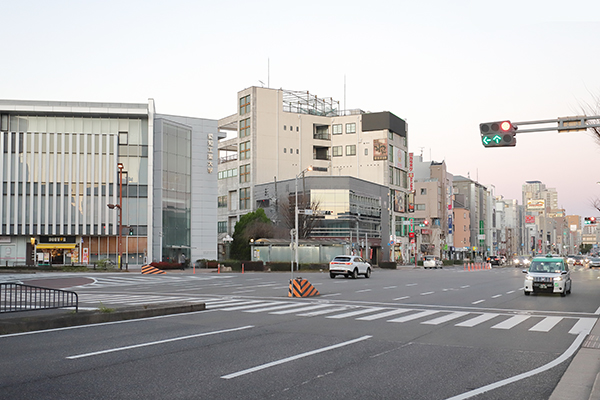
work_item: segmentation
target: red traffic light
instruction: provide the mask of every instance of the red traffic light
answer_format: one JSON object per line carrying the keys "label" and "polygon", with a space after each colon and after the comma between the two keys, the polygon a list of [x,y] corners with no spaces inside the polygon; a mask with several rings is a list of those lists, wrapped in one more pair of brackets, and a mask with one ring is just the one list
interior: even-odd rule
{"label": "red traffic light", "polygon": [[507,132],[511,130],[513,128],[511,122],[509,121],[504,121],[500,123],[500,129],[505,132]]}

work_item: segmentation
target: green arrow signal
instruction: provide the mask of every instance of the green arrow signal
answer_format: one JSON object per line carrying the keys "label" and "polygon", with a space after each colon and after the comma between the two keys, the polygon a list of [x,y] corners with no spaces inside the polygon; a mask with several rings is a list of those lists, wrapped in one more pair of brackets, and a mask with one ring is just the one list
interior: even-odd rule
{"label": "green arrow signal", "polygon": [[482,138],[483,144],[487,146],[491,141],[491,139],[487,136],[485,136]]}
{"label": "green arrow signal", "polygon": [[501,142],[502,138],[502,136],[498,135],[494,135],[492,138],[493,141],[497,144],[499,144]]}

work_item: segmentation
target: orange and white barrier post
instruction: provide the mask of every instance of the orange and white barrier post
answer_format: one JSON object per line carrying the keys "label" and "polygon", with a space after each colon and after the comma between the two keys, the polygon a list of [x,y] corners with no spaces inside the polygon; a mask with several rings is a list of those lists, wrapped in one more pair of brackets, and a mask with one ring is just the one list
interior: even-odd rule
{"label": "orange and white barrier post", "polygon": [[242,263],[242,274],[244,274],[244,263]]}

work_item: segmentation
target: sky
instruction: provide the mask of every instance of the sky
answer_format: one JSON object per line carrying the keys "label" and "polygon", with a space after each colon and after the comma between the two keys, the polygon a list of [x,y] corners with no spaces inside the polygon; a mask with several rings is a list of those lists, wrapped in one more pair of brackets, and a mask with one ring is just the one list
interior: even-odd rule
{"label": "sky", "polygon": [[154,98],[157,113],[217,119],[236,113],[237,92],[253,85],[307,91],[320,97],[339,100],[341,108],[391,112],[407,121],[409,151],[437,162],[445,161],[449,172],[476,180],[505,198],[521,200],[521,186],[527,181],[537,180],[558,191],[559,204],[569,215],[600,216],[590,203],[600,197],[599,145],[588,132],[561,133],[547,132],[518,134],[516,148],[484,148],[480,141],[479,123],[508,119],[515,123],[577,115],[590,106],[600,114],[600,55],[596,48],[600,37],[600,4],[597,0],[545,1],[428,0],[360,1],[186,1],[124,0],[82,1],[0,0],[3,11],[2,36],[3,48],[1,99],[143,103]]}

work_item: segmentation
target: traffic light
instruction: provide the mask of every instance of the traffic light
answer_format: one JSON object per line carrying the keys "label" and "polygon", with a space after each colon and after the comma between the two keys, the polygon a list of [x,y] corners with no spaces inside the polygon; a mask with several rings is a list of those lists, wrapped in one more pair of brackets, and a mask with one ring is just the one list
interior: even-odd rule
{"label": "traffic light", "polygon": [[597,223],[596,218],[597,217],[585,217],[584,220],[584,224],[586,225],[595,224]]}
{"label": "traffic light", "polygon": [[133,228],[129,228],[129,235],[132,236],[133,236],[134,232]]}
{"label": "traffic light", "polygon": [[506,120],[505,121],[482,123],[480,125],[480,132],[482,143],[485,147],[512,147],[516,146],[516,134],[517,126],[513,125],[510,121]]}

